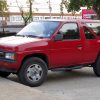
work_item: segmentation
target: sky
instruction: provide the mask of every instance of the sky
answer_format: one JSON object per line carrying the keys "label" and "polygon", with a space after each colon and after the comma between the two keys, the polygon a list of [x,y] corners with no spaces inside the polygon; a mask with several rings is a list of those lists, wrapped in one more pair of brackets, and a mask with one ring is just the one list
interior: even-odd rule
{"label": "sky", "polygon": [[[33,5],[33,11],[37,13],[49,13],[50,11],[49,10],[49,6],[48,2],[49,0],[34,0]],[[52,11],[50,12],[55,13],[60,13],[60,6],[61,0],[50,0],[51,7],[52,7]],[[16,0],[7,0],[9,7],[9,11],[12,12],[19,12],[19,9],[17,5]],[[26,1],[27,0],[17,0],[19,5],[24,6],[22,7],[27,8]],[[64,7],[64,13],[67,13],[67,11]],[[82,9],[86,9],[86,6],[85,8],[83,7]],[[78,12],[76,13],[79,13],[81,12],[81,10]]]}
{"label": "sky", "polygon": [[[33,11],[36,12],[40,12],[41,13],[42,12],[49,13],[49,7],[48,0],[34,0],[33,5]],[[59,6],[61,2],[61,0],[50,0],[50,2],[52,9],[52,13],[56,12],[57,13],[61,12],[60,11],[60,7]],[[6,0],[8,1],[9,9],[10,12],[19,12],[19,10],[16,3],[16,0]],[[26,3],[25,5],[26,1],[27,0],[18,0],[20,6],[21,4],[23,7],[27,7]],[[67,12],[66,8],[64,11],[65,12]]]}

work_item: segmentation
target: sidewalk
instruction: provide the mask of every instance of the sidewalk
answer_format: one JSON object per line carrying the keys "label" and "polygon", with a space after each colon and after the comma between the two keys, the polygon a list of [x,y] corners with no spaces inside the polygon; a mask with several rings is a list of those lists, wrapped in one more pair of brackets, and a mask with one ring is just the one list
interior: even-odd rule
{"label": "sidewalk", "polygon": [[33,88],[26,86],[23,85],[9,80],[7,79],[1,78],[0,76],[0,100],[61,100],[56,97],[53,97],[53,96],[42,92]]}

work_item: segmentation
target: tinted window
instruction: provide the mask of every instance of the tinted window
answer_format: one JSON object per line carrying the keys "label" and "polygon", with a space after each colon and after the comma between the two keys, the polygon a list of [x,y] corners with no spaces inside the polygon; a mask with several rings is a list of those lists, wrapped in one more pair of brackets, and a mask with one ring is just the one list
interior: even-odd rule
{"label": "tinted window", "polygon": [[88,26],[89,27],[92,29],[93,29],[94,32],[99,36],[100,36],[100,23],[86,23]]}
{"label": "tinted window", "polygon": [[95,38],[93,34],[85,27],[84,26],[84,31],[86,39],[94,39]]}
{"label": "tinted window", "polygon": [[75,23],[67,23],[66,25],[65,23],[59,31],[59,33],[63,34],[63,39],[79,39],[80,37],[80,36],[77,24]]}
{"label": "tinted window", "polygon": [[54,21],[56,22],[50,21],[36,21],[38,22],[33,22],[28,25],[20,31],[17,35],[21,35],[35,37],[39,37],[48,38],[53,34],[55,30],[58,26],[60,23],[61,22],[58,22]]}

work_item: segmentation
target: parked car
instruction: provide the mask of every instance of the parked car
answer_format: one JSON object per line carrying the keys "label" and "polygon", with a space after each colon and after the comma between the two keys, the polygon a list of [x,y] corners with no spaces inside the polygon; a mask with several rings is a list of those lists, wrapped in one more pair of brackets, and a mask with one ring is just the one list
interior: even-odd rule
{"label": "parked car", "polygon": [[12,36],[3,38],[0,39],[0,76],[5,77],[6,77],[11,74],[9,73],[17,74],[20,81],[22,83],[29,86],[38,86],[42,84],[46,79],[47,78],[48,70],[56,71],[59,70],[71,70],[75,69],[82,68],[85,66],[93,67],[93,69],[96,75],[100,77],[100,20],[96,21],[90,20],[92,21],[84,20],[46,20],[44,21],[35,21],[31,23],[21,30],[16,36]]}

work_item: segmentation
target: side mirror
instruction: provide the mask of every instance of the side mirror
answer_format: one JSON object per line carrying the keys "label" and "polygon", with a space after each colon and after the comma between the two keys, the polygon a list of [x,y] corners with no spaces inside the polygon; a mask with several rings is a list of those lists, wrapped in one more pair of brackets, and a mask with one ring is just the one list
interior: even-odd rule
{"label": "side mirror", "polygon": [[63,34],[57,34],[54,38],[55,41],[59,41],[63,40]]}

